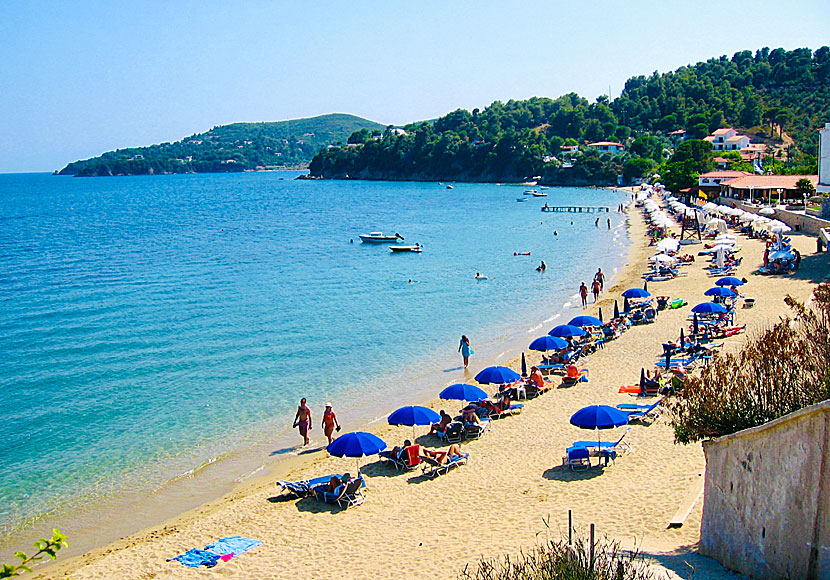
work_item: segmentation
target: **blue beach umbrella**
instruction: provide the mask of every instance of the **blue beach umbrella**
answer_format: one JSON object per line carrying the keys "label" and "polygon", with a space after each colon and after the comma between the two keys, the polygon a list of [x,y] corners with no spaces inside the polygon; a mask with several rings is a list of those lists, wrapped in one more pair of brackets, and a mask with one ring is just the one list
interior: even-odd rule
{"label": "blue beach umbrella", "polygon": [[[571,424],[583,429],[592,429],[599,430],[610,429],[628,424],[629,420],[628,414],[613,407],[606,405],[592,405],[579,410],[570,419]],[[600,435],[598,431],[598,447],[601,447]]]}
{"label": "blue beach umbrella", "polygon": [[376,454],[386,449],[387,445],[382,439],[370,433],[364,432],[352,432],[340,436],[327,446],[327,450],[330,455],[337,457],[352,457],[357,459],[357,470],[359,474],[360,467],[359,458]]}
{"label": "blue beach umbrella", "polygon": [[478,386],[463,383],[459,383],[448,386],[439,394],[440,399],[451,400],[476,401],[486,399],[489,395]]}
{"label": "blue beach umbrella", "polygon": [[769,259],[776,260],[790,260],[794,258],[794,254],[792,252],[785,250],[779,250],[773,252],[769,254]]}
{"label": "blue beach umbrella", "polygon": [[[521,377],[518,373],[507,367],[501,366],[492,366],[484,369],[476,375],[475,380],[483,384],[503,384],[512,383],[521,380]],[[469,401],[474,399],[465,399]]]}
{"label": "blue beach umbrella", "polygon": [[422,406],[405,406],[393,412],[388,418],[389,425],[420,426],[429,425],[439,422],[441,418],[440,415],[433,410]]}
{"label": "blue beach umbrella", "polygon": [[566,338],[586,336],[587,332],[581,328],[568,324],[566,325],[559,325],[553,328],[548,334],[555,337]]}
{"label": "blue beach umbrella", "polygon": [[631,288],[622,293],[623,298],[646,298],[651,296],[651,293],[646,290],[638,288]]}
{"label": "blue beach umbrella", "polygon": [[595,317],[587,315],[581,315],[583,316],[578,316],[572,319],[568,324],[574,326],[578,327],[591,326],[601,326],[603,325],[602,321]]}
{"label": "blue beach umbrella", "polygon": [[730,288],[717,286],[707,290],[703,295],[709,296],[713,296],[728,297],[733,298],[737,296],[737,293],[733,291]]}
{"label": "blue beach umbrella", "polygon": [[407,406],[399,409],[390,414],[387,421],[391,425],[398,425],[411,426],[413,430],[413,441],[415,437],[415,425],[422,426],[429,425],[440,422],[441,416],[433,410],[422,406]]}
{"label": "blue beach umbrella", "polygon": [[719,279],[714,283],[718,286],[741,286],[745,283],[740,279],[736,277],[732,276],[728,276]]}
{"label": "blue beach umbrella", "polygon": [[529,349],[539,351],[558,350],[568,347],[568,342],[562,338],[548,335],[547,335],[534,339],[529,345]]}
{"label": "blue beach umbrella", "polygon": [[692,308],[692,313],[703,314],[725,314],[728,310],[722,305],[717,303],[711,302],[705,302],[699,304]]}

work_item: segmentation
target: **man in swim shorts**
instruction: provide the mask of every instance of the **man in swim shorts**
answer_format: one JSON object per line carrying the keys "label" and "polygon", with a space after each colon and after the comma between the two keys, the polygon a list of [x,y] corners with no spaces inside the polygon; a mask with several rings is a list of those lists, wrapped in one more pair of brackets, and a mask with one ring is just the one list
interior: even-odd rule
{"label": "man in swim shorts", "polygon": [[302,398],[296,414],[293,426],[299,428],[299,433],[304,439],[304,445],[308,445],[310,441],[309,439],[308,432],[312,428],[311,419],[311,411],[306,403],[306,399]]}

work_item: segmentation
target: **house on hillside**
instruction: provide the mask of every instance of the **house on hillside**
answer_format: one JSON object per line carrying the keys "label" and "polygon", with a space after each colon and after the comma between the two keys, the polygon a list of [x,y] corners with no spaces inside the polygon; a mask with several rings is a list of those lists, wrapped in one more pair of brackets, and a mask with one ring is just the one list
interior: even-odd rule
{"label": "house on hillside", "polygon": [[624,151],[624,146],[620,143],[616,142],[604,141],[599,141],[601,142],[588,143],[587,146],[598,150],[601,152],[615,153],[620,153]]}
{"label": "house on hillside", "polygon": [[719,193],[723,182],[738,178],[753,175],[745,171],[725,170],[719,170],[703,173],[698,176],[698,187],[703,191],[707,193]]}
{"label": "house on hillside", "polygon": [[711,142],[714,151],[740,151],[750,144],[750,140],[747,136],[739,134],[734,128],[722,128],[714,131],[712,135],[705,137],[704,140]]}
{"label": "house on hillside", "polygon": [[579,150],[579,146],[577,145],[561,145],[560,148],[561,154],[565,155],[570,154],[574,154],[578,152]]}
{"label": "house on hillside", "polygon": [[682,141],[686,138],[686,130],[682,129],[677,129],[679,130],[672,131],[667,134],[669,138],[673,139],[675,142]]}
{"label": "house on hillside", "polygon": [[725,170],[728,168],[730,161],[722,157],[713,157],[713,164],[720,170]]}

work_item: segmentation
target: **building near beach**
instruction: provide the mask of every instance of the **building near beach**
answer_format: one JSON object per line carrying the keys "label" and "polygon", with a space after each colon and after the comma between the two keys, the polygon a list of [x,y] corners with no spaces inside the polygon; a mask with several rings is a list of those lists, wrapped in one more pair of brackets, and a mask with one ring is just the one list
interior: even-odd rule
{"label": "building near beach", "polygon": [[588,143],[587,146],[598,150],[601,152],[620,153],[624,150],[624,146],[620,143],[616,142],[604,141],[599,141],[601,142]]}
{"label": "building near beach", "polygon": [[711,142],[714,151],[740,151],[750,145],[750,137],[740,134],[733,128],[722,128],[715,131],[709,136],[705,137],[704,140]]}
{"label": "building near beach", "polygon": [[720,182],[721,191],[720,197],[752,202],[763,202],[771,198],[773,192],[781,200],[801,200],[801,195],[798,190],[797,182],[804,178],[808,179],[816,186],[819,180],[818,175],[756,175],[749,174]]}
{"label": "building near beach", "polygon": [[826,123],[824,128],[819,131],[820,135],[819,142],[818,171],[818,179],[817,192],[830,194],[830,123]]}

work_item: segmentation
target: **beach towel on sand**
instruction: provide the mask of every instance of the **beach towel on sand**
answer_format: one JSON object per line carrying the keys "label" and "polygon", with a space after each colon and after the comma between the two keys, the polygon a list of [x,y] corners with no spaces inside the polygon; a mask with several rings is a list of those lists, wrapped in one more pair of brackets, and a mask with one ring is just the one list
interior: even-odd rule
{"label": "beach towel on sand", "polygon": [[220,559],[220,555],[212,552],[196,549],[190,549],[185,553],[167,560],[171,561],[175,560],[180,562],[185,566],[197,568],[203,565],[209,568],[214,567]]}
{"label": "beach towel on sand", "polygon": [[203,565],[209,568],[216,566],[219,560],[226,561],[230,560],[233,556],[241,554],[252,548],[262,545],[260,541],[240,536],[232,536],[220,539],[207,545],[204,550],[196,549],[191,549],[181,555],[168,559],[168,561],[179,561],[185,566],[197,568]]}
{"label": "beach towel on sand", "polygon": [[260,541],[240,536],[224,537],[206,546],[204,548],[220,555],[225,555],[230,554],[239,555],[254,547],[261,545]]}

